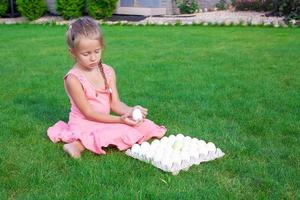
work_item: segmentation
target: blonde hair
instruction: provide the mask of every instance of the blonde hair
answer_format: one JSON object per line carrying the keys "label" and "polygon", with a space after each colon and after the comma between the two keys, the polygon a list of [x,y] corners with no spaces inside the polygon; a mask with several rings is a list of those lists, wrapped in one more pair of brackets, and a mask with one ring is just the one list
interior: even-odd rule
{"label": "blonde hair", "polygon": [[69,28],[66,34],[67,43],[69,48],[76,48],[76,47],[78,43],[81,38],[87,38],[95,40],[99,40],[102,49],[104,46],[103,37],[100,28],[96,22],[96,21],[89,17],[82,17],[80,18],[79,18],[69,25]]}
{"label": "blonde hair", "polygon": [[[83,17],[79,18],[69,25],[69,27],[66,33],[66,38],[68,47],[75,50],[81,38],[86,38],[99,41],[102,49],[104,48],[104,45],[103,36],[101,32],[100,28],[96,22],[96,21],[89,17]],[[108,91],[109,87],[109,86],[105,75],[101,59],[99,63],[99,68],[104,79],[105,83],[105,87]]]}

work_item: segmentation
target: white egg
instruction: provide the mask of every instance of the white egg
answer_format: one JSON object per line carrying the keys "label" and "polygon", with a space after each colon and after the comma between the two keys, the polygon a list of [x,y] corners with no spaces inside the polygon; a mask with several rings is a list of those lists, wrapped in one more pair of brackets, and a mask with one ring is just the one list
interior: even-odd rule
{"label": "white egg", "polygon": [[179,141],[175,141],[173,145],[172,146],[173,150],[177,151],[181,151],[181,150],[183,147],[183,142]]}
{"label": "white egg", "polygon": [[199,140],[196,138],[192,138],[192,141],[191,141],[193,145],[196,145],[197,147]]}
{"label": "white egg", "polygon": [[182,161],[187,161],[188,163],[190,159],[190,155],[186,152],[181,152],[180,156]]}
{"label": "white egg", "polygon": [[184,145],[181,150],[181,152],[187,152],[187,154],[190,150],[190,146],[188,145]]}
{"label": "white egg", "polygon": [[142,120],[143,118],[143,116],[141,110],[137,108],[135,108],[132,113],[133,120],[138,121],[138,120]]}
{"label": "white egg", "polygon": [[178,175],[180,171],[172,171],[172,175],[176,176],[177,175]]}
{"label": "white egg", "polygon": [[163,154],[164,152],[165,157],[170,157],[173,152],[173,148],[169,146],[166,146],[162,149],[164,150]]}
{"label": "white egg", "polygon": [[189,168],[192,164],[191,165],[190,161],[182,161],[181,164],[180,169],[184,169]]}
{"label": "white egg", "polygon": [[190,156],[191,158],[190,159],[192,164],[196,163],[199,157],[199,154],[197,150],[193,150],[195,151],[190,151]]}
{"label": "white egg", "polygon": [[150,150],[152,151],[156,151],[154,150],[158,147],[155,145],[150,144]]}
{"label": "white egg", "polygon": [[191,151],[192,150],[194,150],[192,151],[197,150],[198,146],[195,142],[191,142],[189,146]]}
{"label": "white egg", "polygon": [[167,158],[163,160],[162,163],[163,169],[166,171],[170,171],[173,163],[172,162],[170,158]]}
{"label": "white egg", "polygon": [[200,157],[199,156],[199,154],[198,149],[194,149],[190,151],[190,156],[196,158]]}
{"label": "white egg", "polygon": [[183,144],[185,148],[186,147],[190,145],[189,141],[185,140],[183,140]]}
{"label": "white egg", "polygon": [[154,151],[156,156],[156,154],[158,154],[163,155],[165,150],[163,146],[158,146]]}
{"label": "white egg", "polygon": [[160,143],[164,144],[163,145],[167,144],[167,143],[169,139],[168,137],[163,137],[162,139],[161,137]]}
{"label": "white egg", "polygon": [[207,161],[212,160],[216,159],[215,158],[215,153],[211,151],[209,151],[207,157]]}
{"label": "white egg", "polygon": [[146,152],[145,156],[147,161],[150,162],[153,160],[154,151],[148,150],[150,151]]}
{"label": "white egg", "polygon": [[143,160],[147,159],[146,158],[146,154],[149,150],[150,149],[150,145],[148,144],[149,145],[145,144],[141,144],[140,151],[140,158]]}
{"label": "white egg", "polygon": [[172,164],[173,162],[171,169],[173,170],[171,171],[175,171],[179,170],[179,169],[181,165],[181,159],[179,155],[173,154],[172,158],[171,156]]}
{"label": "white egg", "polygon": [[226,154],[224,153],[223,153],[221,149],[217,148],[216,153],[218,158],[222,157]]}
{"label": "white egg", "polygon": [[176,136],[176,140],[183,140],[184,136],[183,134],[177,134]]}
{"label": "white egg", "polygon": [[141,145],[141,149],[144,150],[148,151],[150,148],[150,144],[147,142],[143,142]]}
{"label": "white egg", "polygon": [[198,148],[199,155],[200,154],[204,156],[207,156],[208,152],[208,149],[205,147],[202,147]]}
{"label": "white egg", "polygon": [[133,152],[134,154],[139,152],[140,150],[140,145],[136,144],[134,144],[131,149],[132,150],[132,154]]}
{"label": "white egg", "polygon": [[155,154],[153,158],[154,163],[158,164],[158,163],[162,161],[162,154]]}
{"label": "white egg", "polygon": [[199,140],[198,142],[198,146],[205,146],[206,144],[207,143],[203,140]]}
{"label": "white egg", "polygon": [[175,140],[171,139],[169,139],[166,145],[172,147],[173,143],[174,145]]}
{"label": "white egg", "polygon": [[176,136],[175,138],[175,135],[170,135],[169,138],[169,140],[175,140]]}
{"label": "white egg", "polygon": [[189,136],[185,136],[184,139],[184,140],[188,140],[189,141],[193,139]]}
{"label": "white egg", "polygon": [[156,147],[160,144],[160,141],[157,139],[156,139],[151,142],[151,146]]}
{"label": "white egg", "polygon": [[125,152],[126,155],[131,156],[132,156],[132,154],[131,149],[127,149]]}
{"label": "white egg", "polygon": [[206,146],[209,152],[216,152],[216,147],[212,142],[208,142]]}
{"label": "white egg", "polygon": [[199,139],[195,137],[196,138],[192,138],[192,141],[199,142],[200,140]]}

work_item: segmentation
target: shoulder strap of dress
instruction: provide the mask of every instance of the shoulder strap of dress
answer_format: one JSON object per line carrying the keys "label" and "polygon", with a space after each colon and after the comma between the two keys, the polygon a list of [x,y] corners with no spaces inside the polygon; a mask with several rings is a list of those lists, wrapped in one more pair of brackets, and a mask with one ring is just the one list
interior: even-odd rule
{"label": "shoulder strap of dress", "polygon": [[[80,82],[84,91],[86,92],[88,90],[87,87],[88,89],[86,82],[86,81],[82,74],[81,75],[79,71],[74,68],[72,68],[64,77],[64,82],[65,90],[66,88],[66,83],[65,83],[67,76],[71,74],[72,75],[76,77]],[[68,95],[70,98],[69,94]],[[69,92],[66,90],[68,92],[67,93]]]}
{"label": "shoulder strap of dress", "polygon": [[70,70],[69,71],[64,77],[64,81],[65,80],[67,76],[71,74],[72,75],[76,77],[77,79],[78,77],[78,79],[82,84],[86,81],[85,80],[82,74],[79,73],[78,70],[77,70],[74,68],[73,68]]}
{"label": "shoulder strap of dress", "polygon": [[109,83],[110,79],[111,81],[112,73],[112,68],[109,66],[103,63],[103,69],[106,77]]}

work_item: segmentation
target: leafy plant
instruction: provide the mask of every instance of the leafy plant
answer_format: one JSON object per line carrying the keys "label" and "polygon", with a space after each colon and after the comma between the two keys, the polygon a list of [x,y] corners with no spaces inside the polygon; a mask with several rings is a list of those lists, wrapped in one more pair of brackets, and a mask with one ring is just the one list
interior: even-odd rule
{"label": "leafy plant", "polygon": [[56,3],[56,9],[59,15],[61,15],[64,19],[68,19],[75,18],[82,16],[83,14],[85,4],[85,0],[57,0]]}
{"label": "leafy plant", "polygon": [[8,1],[6,0],[0,0],[0,16],[4,15],[6,12],[8,8]]}
{"label": "leafy plant", "polygon": [[236,0],[231,0],[231,4],[234,8],[236,5]]}
{"label": "leafy plant", "polygon": [[46,4],[45,0],[16,0],[16,2],[17,8],[21,15],[24,16],[30,20],[34,20],[40,17],[45,13],[46,9]]}
{"label": "leafy plant", "polygon": [[245,11],[249,10],[260,11],[262,10],[261,4],[261,1],[259,0],[236,0],[236,6],[235,4],[237,10]]}
{"label": "leafy plant", "polygon": [[111,17],[116,7],[118,0],[87,0],[87,8],[88,14],[92,17],[96,19],[100,19],[104,18]]}
{"label": "leafy plant", "polygon": [[216,6],[218,9],[219,10],[226,10],[228,6],[226,0],[220,0],[216,5]]}
{"label": "leafy plant", "polygon": [[300,0],[276,0],[274,2],[276,10],[277,9],[279,16],[285,16],[287,20],[294,19],[300,20]]}
{"label": "leafy plant", "polygon": [[180,11],[180,13],[185,14],[190,14],[194,13],[199,9],[199,5],[198,4],[195,0],[176,0],[176,4]]}

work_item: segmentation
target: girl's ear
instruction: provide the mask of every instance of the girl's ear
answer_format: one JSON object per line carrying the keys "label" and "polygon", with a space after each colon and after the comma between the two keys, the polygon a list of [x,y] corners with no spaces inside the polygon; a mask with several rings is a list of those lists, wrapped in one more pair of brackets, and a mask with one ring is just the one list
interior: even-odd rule
{"label": "girl's ear", "polygon": [[69,52],[71,56],[75,59],[76,58],[74,49],[73,48],[69,48]]}

